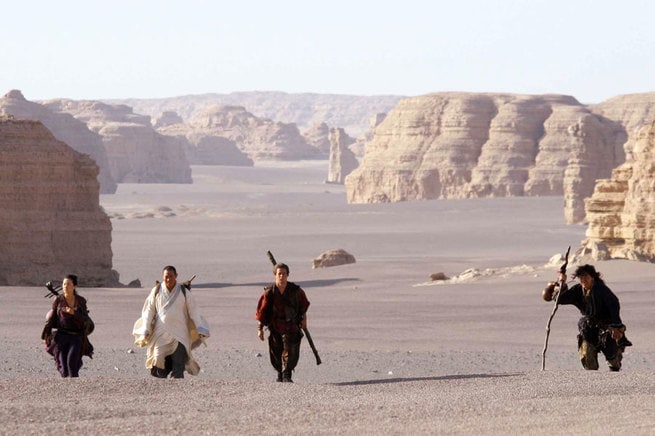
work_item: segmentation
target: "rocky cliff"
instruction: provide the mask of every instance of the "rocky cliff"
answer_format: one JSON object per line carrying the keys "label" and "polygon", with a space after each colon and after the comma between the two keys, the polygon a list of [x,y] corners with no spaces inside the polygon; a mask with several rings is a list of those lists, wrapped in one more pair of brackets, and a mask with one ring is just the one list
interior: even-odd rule
{"label": "rocky cliff", "polygon": [[49,280],[59,280],[67,273],[79,274],[81,286],[118,286],[118,274],[112,270],[111,223],[99,204],[98,166],[88,155],[77,152],[59,140],[39,121],[18,120],[4,116],[0,118],[0,229],[0,285],[42,285]]}
{"label": "rocky cliff", "polygon": [[386,113],[395,106],[402,96],[362,96],[306,93],[291,94],[282,92],[254,92],[237,92],[226,94],[213,94],[193,95],[156,99],[134,99],[108,100],[107,103],[125,104],[133,108],[136,113],[149,115],[154,119],[165,111],[175,111],[187,122],[205,112],[212,106],[241,106],[257,117],[285,123],[293,123],[302,131],[309,129],[321,123],[334,127],[341,127],[352,136],[358,136],[369,131],[369,119],[377,113]]}
{"label": "rocky cliff", "polygon": [[52,111],[70,114],[79,120],[85,122],[90,129],[101,136],[107,155],[112,176],[118,183],[191,183],[191,168],[184,152],[184,138],[172,138],[159,134],[152,126],[149,116],[134,113],[131,107],[120,105],[110,105],[95,101],[52,100],[42,103]]}
{"label": "rocky cliff", "polygon": [[192,132],[196,135],[215,136],[229,139],[235,142],[240,150],[253,160],[291,160],[314,159],[323,157],[318,149],[310,145],[300,133],[296,125],[273,121],[256,117],[243,107],[235,106],[213,106],[194,118],[187,123]]}
{"label": "rocky cliff", "polygon": [[649,126],[655,118],[655,92],[653,93],[627,94],[614,97],[598,104],[589,106],[589,109],[594,113],[616,122],[622,127],[624,138],[624,146],[626,157],[629,157],[640,130],[644,126]]}
{"label": "rocky cliff", "polygon": [[305,138],[309,145],[313,146],[326,156],[329,156],[331,147],[330,134],[330,127],[325,122],[312,126],[301,133],[304,138]]}
{"label": "rocky cliff", "polygon": [[69,114],[55,112],[40,104],[26,100],[20,91],[12,90],[0,99],[0,114],[11,115],[17,119],[38,120],[46,126],[57,139],[64,142],[77,151],[88,154],[99,165],[99,173],[98,178],[100,185],[100,194],[113,194],[117,188],[116,182],[110,171],[107,155],[101,137],[96,133],[91,131],[84,122],[78,120]]}
{"label": "rocky cliff", "polygon": [[597,258],[607,257],[655,261],[655,205],[653,201],[655,195],[655,125],[653,121],[649,126],[642,127],[630,137],[634,139],[631,152],[625,163],[614,170],[610,179],[599,180],[592,196],[586,200],[586,211],[589,224],[586,234],[588,239],[582,244]]}
{"label": "rocky cliff", "polygon": [[402,100],[375,129],[361,165],[345,179],[349,203],[363,203],[446,198],[564,195],[564,172],[573,165],[593,165],[592,178],[581,168],[571,171],[569,177],[576,180],[575,196],[571,198],[569,207],[583,209],[582,198],[591,195],[596,177],[608,177],[611,169],[623,162],[621,127],[616,122],[594,113],[570,96],[554,95],[537,96],[505,94],[437,93]]}
{"label": "rocky cliff", "polygon": [[219,136],[211,129],[188,124],[175,112],[167,111],[155,120],[154,127],[165,136],[179,138],[185,142],[184,150],[190,164],[201,165],[253,166],[255,162],[239,149],[235,141],[226,137]]}

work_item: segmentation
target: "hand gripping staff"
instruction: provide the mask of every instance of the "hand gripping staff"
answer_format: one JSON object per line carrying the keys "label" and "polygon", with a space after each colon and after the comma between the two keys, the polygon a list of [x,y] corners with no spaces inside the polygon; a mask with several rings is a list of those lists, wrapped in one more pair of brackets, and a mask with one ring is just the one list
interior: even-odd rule
{"label": "hand gripping staff", "polygon": [[[309,331],[307,328],[303,328],[301,327],[303,332],[305,335],[316,360],[316,364],[319,366],[322,362],[318,352],[314,344],[313,340]],[[274,267],[277,263],[271,251],[267,251],[266,253],[269,259]]]}
{"label": "hand gripping staff", "polygon": [[[559,300],[560,295],[565,283],[563,278],[558,284],[559,288],[555,297],[555,303],[553,309],[547,322],[546,331],[544,346],[542,353],[542,371],[546,370],[545,369],[545,358],[547,349],[551,323],[558,308]],[[565,275],[568,264],[568,259],[571,247],[569,246],[565,255],[565,262],[560,268],[559,272],[563,275]]]}

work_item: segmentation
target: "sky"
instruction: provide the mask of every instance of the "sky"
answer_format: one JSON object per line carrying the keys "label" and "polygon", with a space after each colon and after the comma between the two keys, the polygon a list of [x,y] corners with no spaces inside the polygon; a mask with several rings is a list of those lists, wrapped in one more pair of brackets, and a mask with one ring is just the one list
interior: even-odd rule
{"label": "sky", "polygon": [[436,92],[502,92],[522,94],[563,94],[575,96],[581,103],[596,103],[617,95],[655,91],[655,3],[651,0],[399,0],[335,0],[319,2],[308,0],[135,0],[27,1],[4,3],[0,28],[0,95],[18,88],[29,101],[56,98],[89,99],[160,98],[196,94],[248,91],[281,91],[291,93],[412,96]]}

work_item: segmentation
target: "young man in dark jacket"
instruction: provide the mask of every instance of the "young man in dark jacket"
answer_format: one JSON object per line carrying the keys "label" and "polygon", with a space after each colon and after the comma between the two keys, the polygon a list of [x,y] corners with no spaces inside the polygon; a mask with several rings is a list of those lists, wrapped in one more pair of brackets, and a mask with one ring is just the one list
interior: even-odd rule
{"label": "young man in dark jacket", "polygon": [[288,281],[289,267],[285,264],[279,263],[274,266],[275,284],[266,287],[258,302],[255,318],[259,321],[258,328],[258,336],[260,340],[264,340],[263,327],[267,327],[269,331],[269,351],[271,363],[278,373],[277,382],[292,382],[292,373],[299,361],[300,344],[303,336],[302,329],[307,329],[307,319],[306,312],[310,304],[303,289],[294,283]]}
{"label": "young man in dark jacket", "polygon": [[[560,273],[558,278],[559,282],[563,284],[560,290],[559,304],[570,304],[576,306],[582,315],[578,323],[578,350],[583,367],[588,370],[597,370],[599,366],[597,356],[599,351],[603,353],[611,371],[619,371],[621,367],[622,356],[626,346],[632,345],[624,335],[626,328],[622,321],[620,315],[620,303],[616,296],[604,282],[594,266],[587,264],[578,267],[574,274],[574,278],[578,278],[579,282],[570,288],[566,285],[566,274]],[[543,296],[544,300],[549,301],[557,297],[556,283],[551,282],[544,291]]]}

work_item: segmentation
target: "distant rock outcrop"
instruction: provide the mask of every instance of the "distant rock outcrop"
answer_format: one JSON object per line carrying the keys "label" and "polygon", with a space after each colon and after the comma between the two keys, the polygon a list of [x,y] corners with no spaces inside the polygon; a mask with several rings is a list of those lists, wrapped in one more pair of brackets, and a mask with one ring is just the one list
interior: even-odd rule
{"label": "distant rock outcrop", "polygon": [[325,123],[319,123],[302,132],[302,136],[305,138],[309,145],[313,146],[326,156],[328,156],[330,152],[331,144],[329,137],[330,135],[330,127]]}
{"label": "distant rock outcrop", "polygon": [[[570,178],[581,177],[576,192],[583,198],[591,194],[595,178],[608,176],[612,168],[623,162],[622,138],[616,133],[622,129],[615,122],[594,114],[570,96],[552,95],[535,96],[503,94],[436,93],[407,99],[400,102],[374,131],[373,139],[368,143],[362,164],[345,179],[349,203],[364,203],[449,198],[564,195],[564,171],[570,166],[569,159],[578,153],[576,161],[594,165],[593,180],[586,180],[584,171],[572,171]],[[594,151],[580,154],[580,147]],[[592,124],[596,129],[590,133]]]}
{"label": "distant rock outcrop", "polygon": [[171,138],[160,134],[152,127],[149,116],[135,114],[130,107],[123,105],[110,105],[96,101],[53,100],[43,103],[51,110],[70,114],[87,124],[89,128],[101,135],[108,157],[111,174],[116,181],[126,183],[191,183],[191,168],[184,152],[184,140],[180,138]]}
{"label": "distant rock outcrop", "polygon": [[11,119],[5,116],[0,118],[0,243],[0,285],[38,286],[50,280],[61,279],[67,272],[79,275],[81,286],[118,286],[118,274],[112,270],[111,223],[99,204],[98,166],[88,155],[77,152],[63,142],[57,140],[40,121]]}
{"label": "distant rock outcrop", "polygon": [[253,166],[255,162],[239,149],[236,142],[226,137],[216,135],[207,129],[185,123],[177,113],[169,111],[161,115],[154,124],[158,131],[166,136],[179,138],[185,142],[185,152],[190,164],[199,165]]}
{"label": "distant rock outcrop", "polygon": [[10,115],[17,119],[32,120],[37,120],[44,124],[58,140],[63,141],[75,150],[89,155],[99,166],[99,172],[100,194],[114,194],[117,188],[117,184],[110,171],[107,155],[101,137],[96,133],[90,130],[85,123],[76,119],[69,114],[55,112],[38,103],[27,101],[20,90],[11,90],[0,99],[0,114]]}
{"label": "distant rock outcrop", "polygon": [[162,113],[161,112],[160,116],[155,119],[154,118],[153,127],[157,129],[165,127],[172,125],[184,123],[184,120],[174,111],[166,111]]}
{"label": "distant rock outcrop", "polygon": [[187,155],[190,156],[190,162],[194,164],[211,165],[250,166],[254,166],[254,161],[245,154],[241,152],[234,141],[220,136],[207,136],[199,135],[197,136],[192,134],[189,142],[195,145],[187,149],[188,151]]}
{"label": "distant rock outcrop", "polygon": [[330,147],[329,165],[327,183],[343,184],[346,176],[356,169],[359,164],[355,154],[347,147],[355,142],[354,138],[349,137],[342,128],[332,128],[329,135]]}
{"label": "distant rock outcrop", "polygon": [[213,106],[187,123],[198,134],[203,133],[207,136],[217,136],[227,138],[235,142],[240,150],[253,160],[292,160],[317,159],[321,157],[319,150],[309,145],[298,129],[295,124],[288,124],[255,117],[243,107],[233,106]]}
{"label": "distant rock outcrop", "polygon": [[392,109],[403,96],[364,96],[308,93],[288,93],[272,91],[254,91],[250,92],[236,92],[228,94],[213,94],[192,95],[154,99],[133,99],[109,100],[105,102],[125,104],[133,108],[136,113],[146,114],[154,118],[166,111],[175,111],[187,122],[206,112],[211,106],[237,106],[244,107],[255,116],[279,122],[294,123],[302,132],[321,123],[341,127],[350,134],[357,137],[365,133],[369,128],[369,119],[376,114],[385,113]]}
{"label": "distant rock outcrop", "polygon": [[628,160],[612,172],[611,178],[598,181],[593,194],[586,202],[586,211],[589,224],[586,234],[587,240],[582,244],[596,259],[609,253],[612,258],[623,258],[633,260],[646,260],[655,263],[655,201],[655,165],[655,120],[649,126],[640,128],[637,133],[630,136],[635,139]]}

